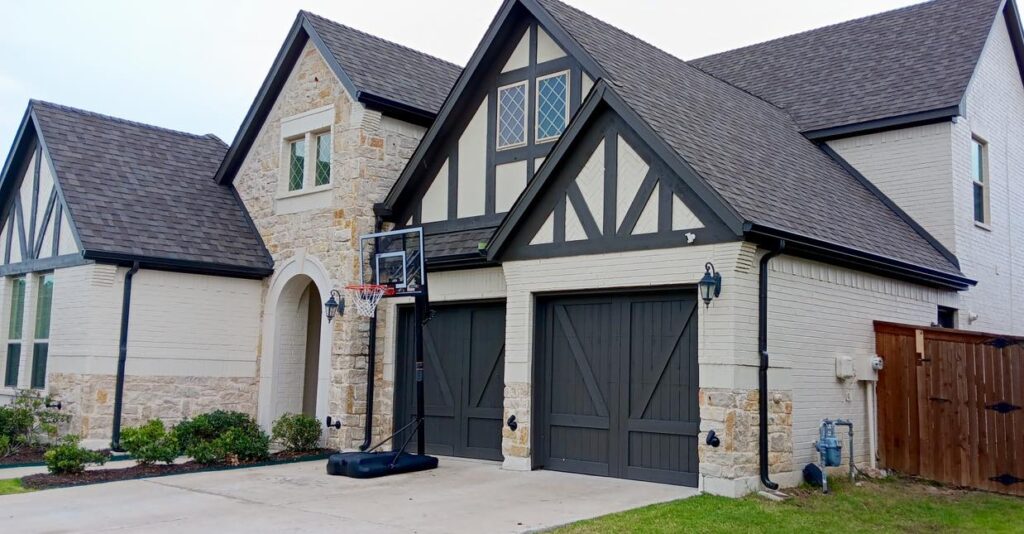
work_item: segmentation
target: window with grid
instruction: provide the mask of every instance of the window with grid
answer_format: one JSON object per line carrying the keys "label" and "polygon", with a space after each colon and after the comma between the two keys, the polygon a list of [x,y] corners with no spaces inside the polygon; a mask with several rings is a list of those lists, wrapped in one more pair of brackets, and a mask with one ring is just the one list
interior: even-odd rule
{"label": "window with grid", "polygon": [[22,341],[22,333],[25,297],[25,277],[11,278],[11,297],[9,313],[9,320],[8,339],[4,381],[5,387],[17,387],[20,364]]}
{"label": "window with grid", "polygon": [[315,185],[320,186],[325,185],[330,183],[331,160],[331,149],[332,137],[330,133],[327,133],[316,136],[316,166]]}
{"label": "window with grid", "polygon": [[289,158],[289,175],[288,190],[293,191],[302,190],[304,181],[306,150],[306,144],[305,140],[297,140],[290,143]]}
{"label": "window with grid", "polygon": [[33,353],[31,373],[31,388],[40,389],[45,388],[46,376],[46,369],[48,354],[48,342],[50,330],[53,290],[53,274],[49,273],[40,276],[37,291],[35,326],[33,344]]}
{"label": "window with grid", "polygon": [[974,218],[976,222],[984,224],[990,223],[989,193],[988,177],[987,144],[977,138],[972,138],[972,170]]}
{"label": "window with grid", "polygon": [[497,94],[497,149],[505,149],[526,145],[527,91],[527,81],[519,83],[499,88]]}
{"label": "window with grid", "polygon": [[567,124],[569,107],[568,88],[569,73],[567,71],[543,77],[537,79],[537,100],[536,137],[538,142],[552,140],[558,138],[564,130]]}

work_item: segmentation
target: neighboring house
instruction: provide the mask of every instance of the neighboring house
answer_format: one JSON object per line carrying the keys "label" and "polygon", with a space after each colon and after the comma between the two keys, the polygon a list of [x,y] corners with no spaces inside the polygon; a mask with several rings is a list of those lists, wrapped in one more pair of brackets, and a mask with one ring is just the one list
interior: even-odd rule
{"label": "neighboring house", "polygon": [[0,363],[4,380],[0,397],[9,398],[18,389],[34,389],[53,395],[73,417],[70,430],[89,440],[111,437],[120,344],[126,343],[123,424],[137,424],[155,416],[170,422],[217,407],[254,412],[262,277],[272,272],[272,262],[232,188],[218,185],[212,178],[228,147],[219,138],[172,131],[34,100],[29,105],[0,178],[3,283],[0,288],[5,357]]}

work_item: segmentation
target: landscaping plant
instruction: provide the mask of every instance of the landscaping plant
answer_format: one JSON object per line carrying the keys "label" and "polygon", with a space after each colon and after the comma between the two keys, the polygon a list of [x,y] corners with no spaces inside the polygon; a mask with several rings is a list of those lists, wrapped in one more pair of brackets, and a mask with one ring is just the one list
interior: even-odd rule
{"label": "landscaping plant", "polygon": [[162,420],[152,419],[142,426],[126,428],[122,431],[121,444],[126,451],[140,464],[146,465],[158,462],[172,464],[179,454],[179,446],[174,433],[166,430]]}
{"label": "landscaping plant", "polygon": [[272,427],[272,434],[274,441],[279,442],[287,451],[299,452],[317,450],[322,431],[320,423],[315,417],[302,414],[285,414],[276,420]]}
{"label": "landscaping plant", "polygon": [[218,410],[180,422],[173,430],[181,451],[199,463],[235,463],[263,460],[269,456],[269,436],[261,430],[251,416],[240,412]]}
{"label": "landscaping plant", "polygon": [[23,390],[18,392],[10,405],[0,407],[0,458],[15,453],[24,447],[39,448],[45,443],[53,441],[57,436],[60,425],[67,422],[71,417],[51,407],[51,399],[31,390]]}
{"label": "landscaping plant", "polygon": [[75,435],[69,435],[64,437],[60,444],[52,447],[44,453],[44,457],[48,470],[52,474],[79,474],[85,471],[85,467],[90,464],[104,465],[109,457],[101,453],[84,448],[79,445],[79,437]]}

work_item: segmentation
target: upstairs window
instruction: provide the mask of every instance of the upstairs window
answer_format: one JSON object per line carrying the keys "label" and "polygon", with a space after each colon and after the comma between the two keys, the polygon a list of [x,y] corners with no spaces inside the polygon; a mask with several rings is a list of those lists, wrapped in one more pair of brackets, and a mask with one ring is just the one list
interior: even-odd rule
{"label": "upstairs window", "polygon": [[10,300],[8,338],[4,379],[4,387],[17,387],[20,368],[24,308],[25,300],[25,277],[17,277],[10,280],[11,302]]}
{"label": "upstairs window", "polygon": [[527,142],[526,136],[527,130],[527,80],[499,88],[497,92],[497,150],[506,149],[524,146]]}
{"label": "upstairs window", "polygon": [[973,186],[973,203],[974,219],[976,223],[986,225],[990,224],[990,202],[987,143],[974,136],[971,149],[972,153],[971,163]]}
{"label": "upstairs window", "polygon": [[33,345],[33,351],[30,387],[37,389],[44,389],[46,381],[46,370],[48,355],[48,345],[52,305],[54,275],[49,273],[43,275],[38,278],[35,318],[35,327]]}
{"label": "upstairs window", "polygon": [[568,122],[569,114],[569,71],[562,72],[537,78],[537,87],[536,140],[540,142],[553,140],[558,138],[564,130]]}
{"label": "upstairs window", "polygon": [[329,132],[316,136],[316,156],[315,179],[315,185],[319,186],[330,184],[332,136]]}
{"label": "upstairs window", "polygon": [[304,139],[302,140],[291,141],[289,149],[289,172],[288,191],[297,191],[303,189],[305,170],[306,148],[306,143]]}

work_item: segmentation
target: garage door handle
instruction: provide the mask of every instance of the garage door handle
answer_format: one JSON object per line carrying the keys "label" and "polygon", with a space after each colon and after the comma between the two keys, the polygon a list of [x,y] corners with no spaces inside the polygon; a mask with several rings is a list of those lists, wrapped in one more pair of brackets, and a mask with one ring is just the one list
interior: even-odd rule
{"label": "garage door handle", "polygon": [[510,430],[515,431],[517,430],[518,424],[515,415],[510,415],[507,421],[507,425]]}

